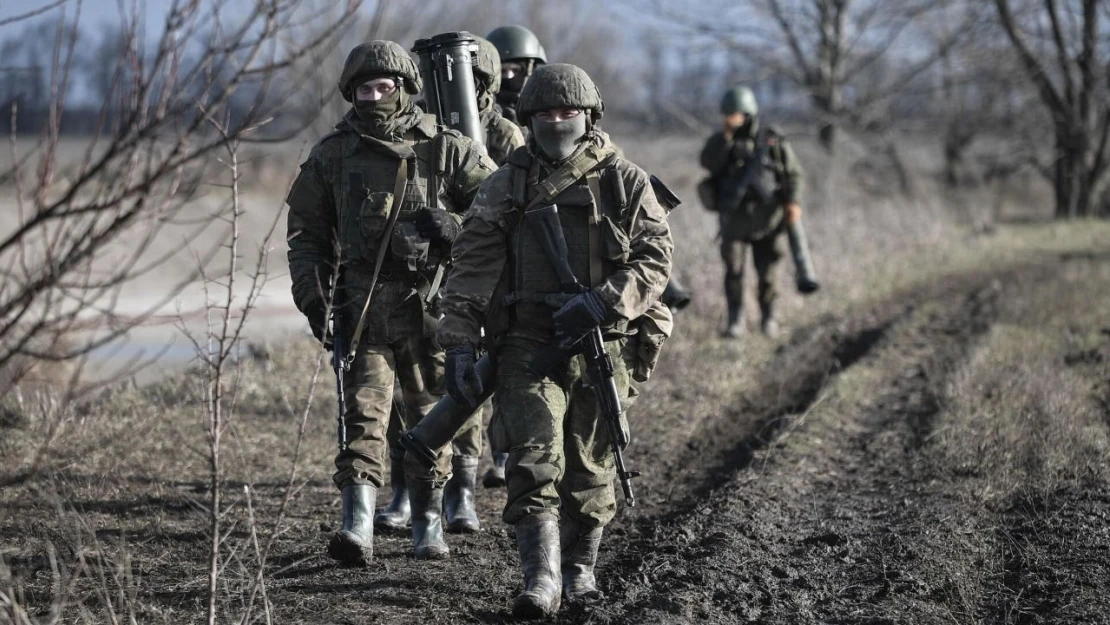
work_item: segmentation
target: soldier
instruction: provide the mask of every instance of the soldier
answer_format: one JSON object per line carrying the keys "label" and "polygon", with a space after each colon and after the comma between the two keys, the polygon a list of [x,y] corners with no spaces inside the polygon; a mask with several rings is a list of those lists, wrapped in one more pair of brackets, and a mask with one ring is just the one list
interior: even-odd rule
{"label": "soldier", "polygon": [[524,145],[524,137],[520,128],[515,122],[506,118],[497,100],[501,94],[503,72],[498,49],[489,40],[476,36],[479,48],[478,57],[474,70],[479,82],[478,89],[478,106],[480,120],[486,131],[485,147],[490,158],[499,166],[503,165],[514,150]]}
{"label": "soldier", "polygon": [[[775,268],[781,256],[777,241],[787,224],[800,220],[803,174],[795,154],[780,132],[769,126],[761,125],[755,95],[749,87],[739,86],[725,93],[721,103],[721,112],[725,117],[723,129],[710,137],[701,153],[701,164],[711,175],[698,189],[706,208],[719,212],[720,221],[721,255],[725,265],[725,289],[728,311],[727,326],[721,335],[736,339],[744,333],[742,302],[744,265],[747,247],[751,247],[758,279],[758,294],[763,334],[774,337],[779,328],[775,316]],[[806,290],[799,273],[799,289]]]}
{"label": "soldier", "polygon": [[[594,569],[603,528],[615,516],[614,462],[596,397],[583,376],[581,358],[571,357],[545,378],[533,373],[528,365],[556,339],[574,341],[600,325],[613,358],[618,392],[626,398],[631,372],[619,355],[630,325],[653,306],[667,282],[673,245],[665,214],[644,171],[616,154],[606,134],[597,127],[604,107],[599,92],[586,73],[574,65],[554,64],[538,68],[520,95],[518,113],[531,132],[527,144],[483,184],[456,240],[437,338],[447,351],[446,387],[454,400],[472,406],[482,389],[474,364],[483,326],[497,365],[494,420],[490,430],[496,448],[510,450],[506,474],[508,497],[502,520],[514,525],[526,588],[514,601],[513,613],[525,617],[551,615],[562,601],[590,601],[599,598]],[[549,305],[562,286],[534,231],[522,220],[526,207],[557,204],[572,269],[590,289],[568,299],[556,310]]]}
{"label": "soldier", "polygon": [[[443,354],[434,342],[435,317],[425,310],[438,264],[447,260],[450,245],[460,228],[461,215],[493,168],[482,147],[453,131],[437,132],[434,122],[410,101],[422,86],[417,67],[402,47],[390,41],[375,41],[354,47],[345,62],[337,88],[352,107],[335,129],[313,148],[288,196],[289,261],[294,301],[320,340],[327,338],[328,282],[337,261],[342,272],[335,302],[338,322],[353,344],[354,359],[343,390],[346,402],[347,446],[336,455],[334,480],[342,495],[342,528],[329,540],[328,555],[344,564],[365,565],[372,556],[374,501],[384,480],[387,426],[396,378],[401,386],[406,420],[415,423],[442,394]],[[447,556],[440,519],[442,490],[420,483],[410,488],[414,553],[418,559]],[[395,228],[389,229],[391,211],[398,211]],[[383,245],[387,252],[380,267],[375,267]],[[449,474],[449,452],[440,468]],[[378,270],[378,280],[370,301],[370,287]]]}
{"label": "soldier", "polygon": [[546,53],[535,34],[525,27],[519,26],[505,26],[494,29],[486,37],[496,48],[500,54],[502,84],[497,99],[506,118],[516,123],[526,126],[518,117],[517,104],[525,84],[537,67],[547,62]]}

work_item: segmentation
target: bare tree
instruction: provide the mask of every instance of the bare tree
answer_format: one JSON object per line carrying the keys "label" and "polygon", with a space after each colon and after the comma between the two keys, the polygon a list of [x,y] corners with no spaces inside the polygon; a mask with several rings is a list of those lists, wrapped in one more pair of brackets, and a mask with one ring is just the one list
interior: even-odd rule
{"label": "bare tree", "polygon": [[1055,141],[1052,162],[1041,167],[1054,184],[1056,217],[1071,218],[1095,213],[1107,187],[1110,156],[1110,48],[1103,25],[1109,6],[1101,0],[1047,0],[1023,3],[1018,13],[1010,0],[995,0],[999,21],[1030,82],[1036,86],[1041,101],[1049,112]]}
{"label": "bare tree", "polygon": [[[881,0],[748,0],[728,6],[711,3],[701,12],[713,17],[670,14],[677,23],[714,38],[755,65],[786,77],[808,94],[818,118],[820,141],[828,151],[834,151],[840,126],[845,124],[867,129],[882,121],[883,107],[891,98],[918,79],[941,58],[942,53],[957,42],[970,23],[956,7],[957,0],[892,2]],[[946,10],[950,27],[938,46],[923,46],[922,33],[915,28],[923,15]]]}
{"label": "bare tree", "polygon": [[[14,366],[34,360],[71,361],[113,342],[173,298],[185,281],[145,295],[148,305],[136,313],[120,314],[117,307],[125,286],[166,262],[184,247],[179,240],[169,247],[159,236],[170,226],[182,224],[191,201],[199,195],[210,156],[232,143],[243,141],[280,114],[305,73],[299,61],[333,45],[341,26],[358,10],[358,0],[347,0],[337,12],[324,17],[306,10],[302,0],[259,0],[247,11],[230,14],[227,1],[173,0],[152,46],[137,12],[122,15],[119,50],[94,135],[77,152],[63,143],[60,128],[66,115],[73,70],[80,55],[76,28],[57,27],[48,58],[40,62],[49,69],[47,118],[31,150],[24,149],[15,131],[20,110],[17,101],[10,104],[12,165],[0,178],[11,181],[14,220],[0,225],[0,369],[9,369],[5,385],[17,384],[25,370],[9,371]],[[76,23],[81,3],[57,2],[52,5],[61,25]],[[190,216],[197,227],[182,236],[187,242],[209,227],[211,216]],[[226,131],[217,133],[206,119],[227,119]]]}

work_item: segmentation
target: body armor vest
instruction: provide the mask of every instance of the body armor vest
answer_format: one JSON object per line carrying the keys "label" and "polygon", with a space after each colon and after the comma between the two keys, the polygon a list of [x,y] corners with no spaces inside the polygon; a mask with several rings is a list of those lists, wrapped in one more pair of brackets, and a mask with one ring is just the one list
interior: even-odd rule
{"label": "body armor vest", "polygon": [[[624,227],[626,200],[620,176],[612,164],[594,168],[561,191],[550,201],[558,206],[561,227],[567,244],[569,263],[579,283],[594,287],[630,258],[630,238]],[[517,214],[513,221],[515,227],[510,236],[511,252],[511,291],[506,298],[506,303],[513,306],[515,323],[528,328],[550,330],[554,327],[552,316],[554,309],[545,299],[550,295],[562,293],[562,288],[552,264],[535,235],[523,219],[524,208],[541,193],[538,163],[531,159],[526,162],[516,156],[524,150],[518,150],[511,161],[513,168],[514,208]],[[623,334],[626,330],[625,323],[618,327],[606,328],[607,333]],[[601,193],[602,179],[609,191],[608,195]]]}
{"label": "body armor vest", "polygon": [[395,202],[393,196],[400,157],[372,145],[353,132],[346,139],[335,203],[337,208],[339,236],[344,264],[357,271],[363,268],[370,271],[382,240],[392,210],[401,210],[397,224],[389,242],[390,248],[383,265],[383,272],[421,272],[438,262],[438,256],[428,243],[417,235],[414,222],[417,211],[424,206],[439,207],[439,177],[442,173],[443,159],[437,158],[443,139],[407,140],[415,153],[415,172],[411,172],[402,202]]}
{"label": "body armor vest", "polygon": [[[763,236],[777,229],[782,219],[782,181],[786,174],[782,152],[775,134],[764,129],[754,137],[738,140],[732,149],[730,163],[719,180],[717,201],[722,220],[727,220],[730,232]],[[755,165],[760,169],[751,184],[742,191],[735,188],[735,182],[741,177],[748,160],[761,154],[762,161]],[[758,150],[756,141],[768,142],[766,149]]]}

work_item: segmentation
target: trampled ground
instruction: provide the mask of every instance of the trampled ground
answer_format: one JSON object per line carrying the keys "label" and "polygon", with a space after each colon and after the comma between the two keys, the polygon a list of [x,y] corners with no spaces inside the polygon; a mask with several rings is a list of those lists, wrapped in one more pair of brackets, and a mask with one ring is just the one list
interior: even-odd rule
{"label": "trampled ground", "polygon": [[[822,244],[827,290],[803,308],[793,294],[784,303],[788,332],[775,343],[754,335],[740,342],[721,342],[710,222],[694,208],[674,219],[686,242],[683,277],[698,290],[698,300],[682,317],[663,364],[631,412],[635,438],[627,458],[645,476],[636,482],[640,506],[621,510],[602,547],[598,573],[608,601],[589,610],[563,608],[556,623],[1103,623],[1110,611],[1110,297],[1110,223],[1005,225],[989,234],[960,233],[946,243],[872,249],[842,260],[835,252],[859,243],[850,235]],[[207,589],[206,469],[198,405],[187,402],[193,383],[184,375],[140,391],[119,391],[77,418],[43,475],[24,480],[25,450],[39,433],[34,422],[11,411],[0,416],[0,551],[5,563],[0,592],[11,593],[33,621],[89,621],[188,622],[202,619]],[[498,516],[503,494],[481,488],[482,533],[451,538],[452,559],[438,564],[412,561],[407,537],[381,536],[370,569],[337,569],[322,553],[337,520],[338,496],[330,482],[332,376],[324,368],[294,479],[289,477],[303,399],[316,354],[301,341],[259,357],[244,370],[241,409],[228,436],[227,537],[221,583],[223,621],[333,623],[497,623],[510,621],[509,606],[521,583],[514,543]],[[273,536],[253,611],[243,619],[262,551]],[[0,602],[0,621],[25,622],[10,604]]]}

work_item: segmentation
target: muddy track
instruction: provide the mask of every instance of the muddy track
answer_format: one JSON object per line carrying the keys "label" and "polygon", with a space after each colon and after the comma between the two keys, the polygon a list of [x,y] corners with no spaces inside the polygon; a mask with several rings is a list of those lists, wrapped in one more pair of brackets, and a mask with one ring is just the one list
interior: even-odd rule
{"label": "muddy track", "polygon": [[[912,622],[1046,622],[1038,618],[1065,604],[1077,580],[1053,578],[1051,572],[1085,570],[1081,562],[1061,562],[1035,569],[1024,559],[1030,541],[1040,541],[1039,554],[1075,540],[1089,544],[1080,558],[1100,553],[1096,540],[1047,530],[1061,520],[1028,513],[1021,504],[1004,513],[994,535],[970,545],[944,532],[977,511],[962,509],[936,480],[927,453],[944,386],[996,320],[1000,301],[1018,295],[1024,284],[1052,277],[1052,266],[1029,266],[994,275],[961,276],[887,302],[846,319],[826,319],[800,331],[777,352],[762,386],[768,390],[747,400],[741,409],[701,428],[696,439],[709,442],[677,463],[691,467],[694,458],[717,458],[709,471],[686,474],[688,498],[669,510],[636,519],[624,544],[612,545],[607,565],[612,603],[585,620],[604,623],[737,622],[895,623],[913,614]],[[822,435],[819,446],[792,453],[790,436],[837,377],[863,361],[873,366],[873,390],[844,404],[843,420]],[[1105,518],[1108,506],[1080,492],[1087,505],[1069,511],[1068,527],[1086,527]],[[1000,550],[1005,573],[999,579],[965,584],[960,576],[977,573]],[[737,422],[751,424],[741,436],[734,436]],[[783,371],[791,371],[789,383],[782,383]],[[1105,566],[1091,565],[1105,578]]]}
{"label": "muddy track", "polygon": [[[704,322],[685,348],[664,361],[643,402],[631,410],[635,439],[628,460],[645,475],[636,485],[640,506],[622,509],[603,542],[598,575],[608,601],[592,608],[565,607],[554,623],[1099,623],[1110,609],[1103,590],[1110,585],[1110,500],[1103,482],[1068,481],[1066,487],[982,504],[977,497],[993,485],[977,477],[978,465],[951,459],[937,443],[952,426],[945,393],[996,328],[1028,313],[1016,303],[1037,284],[1056,280],[1067,259],[1048,258],[998,272],[950,276],[842,316],[825,316],[793,331],[768,359],[748,363],[743,343],[720,342]],[[338,496],[324,475],[293,495],[267,564],[273,622],[368,623],[512,623],[509,606],[521,583],[514,540],[499,517],[504,491],[479,489],[480,534],[450,537],[452,559],[433,563],[412,561],[408,536],[378,535],[372,568],[339,569],[321,553],[334,527]],[[53,581],[43,545],[53,544],[62,559],[71,559],[97,540],[107,561],[126,561],[141,577],[140,622],[193,622],[203,603],[207,537],[203,529],[203,482],[168,480],[165,475],[70,474],[54,484],[69,506],[35,492],[14,499],[0,520],[0,544],[38,615],[47,618]],[[1038,432],[1051,430],[1058,416],[1050,399],[1025,406],[1021,417],[1029,433],[1013,451],[1016,462],[1034,473],[1052,468],[1038,448]],[[1065,355],[1063,364],[1092,379],[1110,379],[1110,334],[1107,328],[1103,342]],[[285,490],[279,473],[260,475],[252,490],[257,516],[276,514]],[[1097,427],[1110,430],[1110,382],[1092,386],[1103,402]],[[249,583],[253,568],[237,563],[227,573],[230,583]],[[94,610],[101,596],[91,588],[82,598]],[[88,530],[84,538],[72,531],[75,521]],[[247,537],[238,524],[231,534],[238,541]],[[241,507],[228,523],[243,523]]]}

